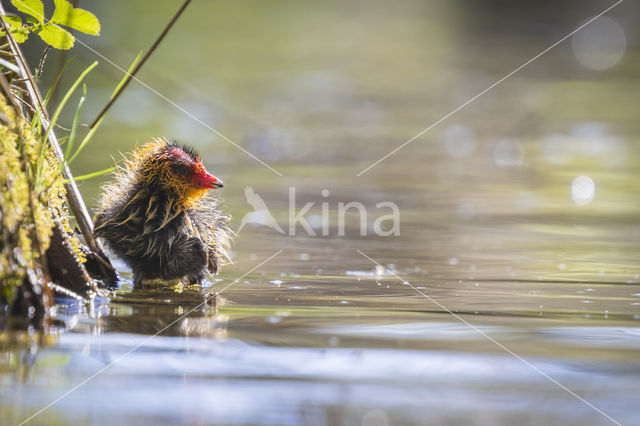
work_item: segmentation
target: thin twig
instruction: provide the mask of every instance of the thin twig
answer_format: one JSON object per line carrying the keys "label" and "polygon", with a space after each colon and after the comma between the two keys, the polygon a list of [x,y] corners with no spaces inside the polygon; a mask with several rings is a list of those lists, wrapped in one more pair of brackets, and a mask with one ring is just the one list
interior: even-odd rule
{"label": "thin twig", "polygon": [[23,99],[19,96],[15,96],[15,100],[19,101],[22,105],[23,104],[30,113],[36,114],[37,112],[31,104]]}
{"label": "thin twig", "polygon": [[45,50],[39,62],[39,64],[35,74],[36,78],[40,79],[41,76],[44,68],[45,63],[51,48],[51,45],[48,45],[45,49]]}
{"label": "thin twig", "polygon": [[12,103],[15,110],[17,114],[21,114],[23,112],[22,111],[18,104],[17,104],[14,96],[11,96],[11,88],[4,74],[0,73],[0,85],[7,95],[8,100]]}
{"label": "thin twig", "polygon": [[144,56],[142,59],[127,77],[127,78],[120,88],[100,112],[90,125],[89,127],[93,128],[100,120],[113,104],[123,92],[129,83],[145,63],[158,46],[191,1],[192,0],[185,0],[182,5],[155,41],[148,52]]}
{"label": "thin twig", "polygon": [[24,88],[14,84],[12,84],[10,88],[11,88],[11,90],[15,92],[19,92],[28,94],[28,91]]}

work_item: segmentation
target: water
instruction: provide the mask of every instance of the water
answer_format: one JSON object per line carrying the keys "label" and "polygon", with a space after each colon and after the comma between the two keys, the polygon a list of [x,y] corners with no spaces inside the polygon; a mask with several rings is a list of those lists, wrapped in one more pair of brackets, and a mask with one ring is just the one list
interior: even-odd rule
{"label": "water", "polygon": [[[632,29],[638,7],[624,3],[592,33],[567,41],[360,176],[361,171],[607,7],[599,2],[558,10],[541,6],[498,7],[461,1],[438,4],[330,3],[307,5],[292,3],[240,5],[194,3],[139,78],[283,174],[277,175],[143,87],[133,84],[111,113],[98,137],[72,167],[79,174],[109,167],[115,154],[156,135],[176,136],[200,149],[209,168],[226,182],[221,193],[237,228],[251,208],[245,199],[245,186],[252,186],[286,234],[250,223],[239,232],[230,266],[204,289],[132,288],[125,265],[118,264],[124,278],[112,303],[99,299],[90,307],[60,298],[52,324],[41,342],[39,333],[3,333],[0,368],[0,419],[15,425],[72,390],[29,424],[95,423],[220,424],[602,424],[639,424],[637,388],[640,381],[640,221],[637,64],[640,60],[637,35]],[[135,2],[111,2],[109,9],[90,3],[104,25],[101,39],[82,39],[123,67],[150,42],[176,5],[162,1],[152,12]],[[86,122],[98,111],[118,75],[104,60],[90,81]],[[379,236],[373,231],[376,219],[390,212],[375,205],[393,201],[400,210],[399,235]],[[306,217],[316,236],[309,236],[300,223],[289,236],[290,187],[295,188],[295,211],[313,201]],[[349,210],[340,236],[338,204],[356,201],[367,210],[366,235],[362,235],[357,210]],[[81,189],[93,207],[101,181],[86,181]],[[90,52],[78,47],[77,68],[95,59]],[[208,293],[221,291],[216,308],[204,302]]]}

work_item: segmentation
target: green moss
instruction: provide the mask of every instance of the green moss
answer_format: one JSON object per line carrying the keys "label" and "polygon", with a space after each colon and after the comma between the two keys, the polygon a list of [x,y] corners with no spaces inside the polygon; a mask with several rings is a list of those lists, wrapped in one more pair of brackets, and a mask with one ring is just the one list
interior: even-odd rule
{"label": "green moss", "polygon": [[66,208],[64,182],[58,162],[55,158],[48,143],[41,140],[41,135],[32,133],[30,124],[9,105],[4,95],[0,94],[0,111],[7,120],[0,121],[0,185],[3,189],[0,195],[0,221],[2,225],[2,235],[0,235],[0,303],[10,303],[16,293],[17,286],[22,282],[27,270],[47,271],[43,261],[45,251],[49,247],[52,228],[56,221],[61,221],[68,233],[80,261],[84,261],[79,242],[72,234],[69,224],[69,216]]}

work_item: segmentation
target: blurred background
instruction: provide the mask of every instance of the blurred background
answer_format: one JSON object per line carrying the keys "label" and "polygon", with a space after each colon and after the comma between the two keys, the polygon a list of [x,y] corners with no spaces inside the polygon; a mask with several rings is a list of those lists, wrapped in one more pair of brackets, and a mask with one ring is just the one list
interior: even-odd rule
{"label": "blurred background", "polygon": [[[81,175],[110,167],[133,147],[162,135],[197,147],[209,168],[226,183],[219,194],[234,217],[234,230],[251,209],[243,190],[251,185],[286,231],[288,224],[289,188],[295,186],[297,209],[312,201],[308,222],[319,232],[322,221],[321,202],[330,203],[330,235],[309,238],[300,226],[294,238],[257,225],[244,227],[234,247],[234,261],[212,284],[226,286],[278,251],[283,252],[224,291],[225,303],[216,311],[199,309],[34,420],[44,423],[91,422],[310,424],[537,424],[542,422],[577,424],[639,423],[636,390],[640,380],[640,262],[640,103],[640,4],[626,0],[378,164],[370,166],[615,3],[603,0],[527,1],[255,1],[227,2],[194,0],[138,76],[113,107],[93,141],[72,164],[73,173]],[[17,423],[199,303],[199,293],[166,296],[166,304],[114,303],[87,309],[62,300],[57,315],[67,323],[53,347],[12,354],[15,365],[0,375],[0,414]],[[94,12],[103,26],[100,38],[76,34],[79,41],[68,54],[49,53],[41,85],[47,88],[62,63],[75,56],[62,79],[62,91],[95,59],[101,63],[87,78],[88,96],[81,121],[91,123],[137,54],[148,48],[180,5],[179,0],[80,1],[78,6]],[[377,216],[376,203],[390,200],[400,207],[400,236],[360,235],[357,212],[349,213],[346,236],[338,236],[336,205],[357,200],[367,207],[369,227]],[[464,323],[471,323],[607,414],[601,414]],[[92,209],[108,176],[82,182],[81,191]],[[45,46],[34,36],[23,46],[33,65],[39,61]],[[118,293],[133,300],[155,296],[136,292],[125,278]],[[393,272],[399,279],[358,253],[358,249]],[[273,168],[266,167],[238,148],[236,144]],[[61,124],[71,124],[73,107]]]}

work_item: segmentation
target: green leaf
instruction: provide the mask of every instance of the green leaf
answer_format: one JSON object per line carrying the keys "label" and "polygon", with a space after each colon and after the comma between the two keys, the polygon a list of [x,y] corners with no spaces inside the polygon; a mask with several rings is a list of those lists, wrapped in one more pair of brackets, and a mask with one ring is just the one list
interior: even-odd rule
{"label": "green leaf", "polygon": [[40,22],[44,22],[44,8],[43,4],[41,0],[12,0],[12,4],[20,11],[36,18]]}
{"label": "green leaf", "polygon": [[101,27],[99,22],[95,15],[83,9],[75,8],[66,0],[54,0],[55,6],[55,10],[51,20],[51,22],[69,27],[82,32],[93,35],[99,35]]}
{"label": "green leaf", "polygon": [[75,39],[72,34],[54,24],[48,23],[38,30],[36,32],[42,39],[46,43],[58,49],[67,50],[74,46]]}
{"label": "green leaf", "polygon": [[25,42],[28,38],[29,33],[28,30],[24,29],[25,30],[13,31],[11,33],[16,42],[21,43]]}
{"label": "green leaf", "polygon": [[[9,27],[11,34],[16,41],[16,42],[21,43],[28,39],[29,32],[29,28],[22,28],[23,23],[21,18],[17,16],[4,16],[3,18],[5,22]],[[2,36],[5,36],[4,32],[2,32]]]}
{"label": "green leaf", "polygon": [[16,16],[7,16],[9,15],[2,17],[9,26],[12,32],[18,30],[22,27],[22,20],[20,17]]}

